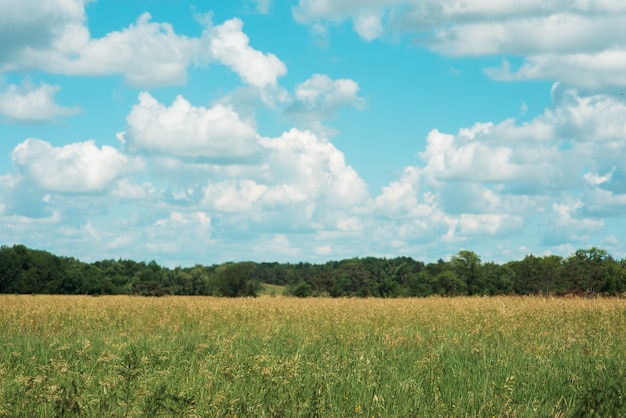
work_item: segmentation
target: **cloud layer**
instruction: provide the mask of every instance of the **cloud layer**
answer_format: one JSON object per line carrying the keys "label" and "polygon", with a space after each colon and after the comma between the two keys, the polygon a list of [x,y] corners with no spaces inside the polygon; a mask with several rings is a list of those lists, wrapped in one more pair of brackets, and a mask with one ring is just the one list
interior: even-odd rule
{"label": "cloud layer", "polygon": [[55,94],[60,90],[60,86],[53,86],[46,84],[36,87],[29,83],[25,83],[21,86],[13,84],[9,85],[6,91],[0,93],[0,115],[4,116],[8,122],[22,124],[39,124],[48,122],[59,116],[67,116],[74,115],[80,111],[74,107],[64,107],[57,104],[54,99]]}
{"label": "cloud layer", "polygon": [[86,25],[83,0],[51,0],[42,8],[39,1],[27,0],[16,4],[0,6],[0,39],[8,40],[4,44],[0,40],[0,71],[42,70],[54,74],[99,76],[113,74],[121,74],[129,84],[136,87],[155,87],[186,84],[188,69],[192,66],[218,62],[233,69],[245,83],[258,87],[275,86],[277,78],[286,73],[286,67],[275,55],[262,53],[249,45],[249,39],[243,31],[243,22],[236,17],[214,27],[209,21],[199,36],[190,37],[176,33],[174,27],[168,23],[153,22],[150,14],[146,12],[139,16],[136,21],[122,30],[110,32],[101,38],[92,38]]}
{"label": "cloud layer", "polygon": [[[476,124],[452,134],[431,130],[417,164],[405,168],[401,176],[384,187],[379,194],[372,195],[358,173],[346,163],[344,155],[331,142],[310,132],[293,129],[273,138],[263,137],[242,122],[234,110],[221,107],[206,108],[192,105],[180,95],[169,108],[145,92],[128,116],[127,146],[131,154],[106,146],[98,148],[92,140],[56,148],[42,140],[28,139],[12,151],[16,172],[12,180],[6,176],[2,188],[16,197],[36,187],[50,214],[68,212],[69,196],[106,194],[124,203],[138,198],[151,208],[142,221],[131,218],[116,227],[116,234],[96,220],[105,220],[92,208],[89,227],[99,243],[112,251],[142,244],[144,252],[165,254],[182,250],[188,241],[174,238],[178,230],[197,236],[198,244],[243,247],[260,251],[265,241],[281,244],[286,258],[351,255],[351,243],[360,242],[358,253],[386,254],[435,252],[437,246],[446,245],[452,249],[490,237],[500,240],[514,256],[525,250],[519,237],[530,228],[540,229],[536,245],[554,249],[585,245],[592,236],[604,235],[608,242],[616,241],[605,222],[626,210],[626,147],[623,143],[626,103],[606,94],[584,95],[575,90],[554,86],[554,105],[530,121],[521,124],[511,120]],[[140,182],[146,167],[156,169],[165,155],[192,175],[174,185],[154,178],[150,183]],[[241,140],[243,150],[252,145],[256,158],[243,164],[232,154]],[[219,136],[220,118],[231,118],[227,124],[242,127],[241,139],[237,134]],[[304,101],[317,96],[303,88],[296,97]],[[249,242],[243,245],[236,236],[240,234]],[[231,141],[232,147],[219,145],[220,141]],[[194,155],[208,158],[190,159]]]}
{"label": "cloud layer", "polygon": [[438,53],[454,56],[510,55],[524,58],[520,68],[512,68],[506,60],[502,66],[488,69],[487,74],[498,80],[557,80],[574,85],[592,88],[610,88],[626,86],[626,26],[622,24],[626,16],[626,4],[619,1],[585,2],[545,2],[530,0],[519,2],[487,2],[480,0],[426,0],[375,0],[363,1],[341,0],[300,0],[293,11],[294,17],[301,23],[313,25],[336,24],[348,20],[352,22],[355,31],[366,41],[400,35],[416,36],[415,41]]}
{"label": "cloud layer", "polygon": [[[346,68],[339,58],[323,68],[288,73],[287,63],[272,52],[256,49],[242,19],[235,17],[214,25],[209,14],[196,17],[196,27],[182,35],[171,23],[154,21],[148,12],[98,38],[90,34],[83,0],[24,1],[0,4],[0,72],[11,78],[0,89],[0,122],[20,132],[81,118],[82,109],[64,104],[65,82],[75,76],[96,77],[115,74],[130,98],[118,120],[107,121],[120,143],[101,144],[64,126],[18,137],[13,143],[4,138],[12,167],[0,176],[0,240],[33,244],[90,259],[125,256],[184,264],[246,259],[277,260],[320,260],[367,255],[386,256],[409,255],[431,260],[470,247],[488,259],[509,259],[526,255],[530,250],[564,254],[576,247],[603,245],[618,256],[624,254],[619,225],[626,206],[626,101],[616,88],[626,86],[625,5],[618,1],[549,3],[531,0],[521,2],[373,0],[300,0],[292,10],[295,20],[331,37],[333,28],[347,21],[365,42],[405,41],[449,58],[493,56],[502,64],[483,70],[491,79],[505,81],[544,79],[553,81],[550,106],[531,116],[473,122],[457,130],[434,126],[427,135],[415,134],[414,161],[392,168],[394,175],[379,190],[370,187],[345,153],[340,130],[333,126],[347,108],[368,111],[372,83],[337,75]],[[204,77],[217,64],[234,76],[236,90],[211,94],[187,88],[192,68]],[[363,115],[381,124],[385,132],[373,140],[383,146],[393,146],[393,133],[379,109]],[[252,1],[255,13],[270,14],[276,5],[268,1]],[[353,144],[352,152],[361,152],[360,144]]]}

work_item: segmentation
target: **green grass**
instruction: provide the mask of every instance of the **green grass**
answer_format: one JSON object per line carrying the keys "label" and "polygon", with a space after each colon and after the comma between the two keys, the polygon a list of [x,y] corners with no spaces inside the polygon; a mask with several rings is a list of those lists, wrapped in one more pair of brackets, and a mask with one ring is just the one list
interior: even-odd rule
{"label": "green grass", "polygon": [[283,295],[283,292],[286,286],[282,286],[265,283],[260,284],[262,287],[260,293],[259,291],[259,296],[279,296]]}
{"label": "green grass", "polygon": [[344,416],[421,416],[487,417],[496,416],[626,416],[625,386],[626,382],[626,300],[578,300],[527,298],[435,298],[410,300],[257,298],[232,300],[196,297],[171,297],[154,299],[131,297],[0,296],[0,416],[249,416],[253,417]]}

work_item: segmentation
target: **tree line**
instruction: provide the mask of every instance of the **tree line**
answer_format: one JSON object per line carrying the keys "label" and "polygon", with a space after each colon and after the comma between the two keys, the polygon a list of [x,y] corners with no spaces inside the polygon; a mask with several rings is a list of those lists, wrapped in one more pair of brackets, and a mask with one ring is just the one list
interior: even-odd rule
{"label": "tree line", "polygon": [[567,257],[552,255],[542,257],[529,255],[522,259],[505,263],[483,262],[476,253],[466,250],[459,251],[447,261],[440,259],[435,262],[425,263],[408,257],[384,258],[367,257],[332,261],[323,264],[234,262],[203,266],[166,268],[153,261],[147,263],[123,259],[115,260],[111,259],[87,263],[74,258],[57,256],[46,251],[31,249],[23,245],[0,246],[0,294],[72,294],[107,295],[124,294],[152,296],[175,295],[196,295],[234,297],[257,296],[265,283],[285,286],[284,294],[300,297],[320,296],[339,297],[408,297],[515,294],[519,295],[540,294],[560,296],[568,294],[617,296],[626,293],[626,259],[617,260],[602,248],[579,249]]}

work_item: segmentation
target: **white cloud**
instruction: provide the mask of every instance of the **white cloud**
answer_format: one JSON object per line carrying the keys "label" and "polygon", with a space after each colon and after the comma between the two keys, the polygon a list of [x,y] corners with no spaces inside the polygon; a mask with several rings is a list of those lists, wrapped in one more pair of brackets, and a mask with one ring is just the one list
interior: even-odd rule
{"label": "white cloud", "polygon": [[523,224],[522,218],[518,216],[513,216],[506,214],[461,214],[459,220],[458,227],[460,235],[467,236],[504,235],[514,231],[519,231]]}
{"label": "white cloud", "polygon": [[621,215],[626,204],[626,154],[624,118],[624,103],[611,96],[602,94],[582,95],[576,90],[556,86],[553,90],[554,106],[528,122],[521,124],[509,119],[499,123],[478,123],[453,135],[434,130],[428,135],[426,149],[419,153],[423,165],[405,168],[401,178],[386,185],[375,199],[374,214],[391,220],[395,242],[403,248],[409,241],[408,236],[415,234],[441,242],[472,242],[487,236],[510,238],[526,229],[539,228],[543,231],[542,245],[557,247],[566,242],[586,242],[603,230],[605,222],[602,218]]}
{"label": "white cloud", "polygon": [[[139,254],[139,259],[148,260],[158,257],[162,263],[171,267],[180,265],[181,260],[191,265],[200,262],[206,255],[206,248],[211,245],[212,220],[210,215],[200,211],[184,212],[174,210],[172,211],[156,211],[144,213],[140,216],[134,215],[132,219],[127,219],[114,225],[109,225],[100,218],[95,218],[86,222],[90,233],[88,248],[98,248],[98,253],[91,252],[87,258],[99,260],[105,258],[110,258],[115,254],[125,254],[132,253]],[[143,220],[143,224],[137,225],[138,218],[150,217],[149,221]],[[169,259],[175,254],[179,254],[176,261]],[[202,245],[189,245],[189,242],[202,243]],[[87,229],[81,225],[77,232]]]}
{"label": "white cloud", "polygon": [[375,198],[375,204],[378,212],[386,216],[396,219],[419,218],[425,218],[431,216],[435,212],[434,204],[431,193],[419,194],[419,184],[421,172],[417,167],[406,167],[400,179],[392,182],[383,188],[381,194]]}
{"label": "white cloud", "polygon": [[220,105],[209,108],[193,106],[181,96],[177,97],[170,107],[166,107],[145,91],[139,94],[139,103],[135,105],[127,118],[128,129],[124,137],[129,150],[140,153],[151,153],[190,159],[208,159],[216,162],[227,163],[246,161],[252,159],[260,150],[255,129],[241,120],[238,115],[232,108]]}
{"label": "white cloud", "polygon": [[559,80],[570,84],[592,88],[601,88],[626,85],[626,27],[623,23],[626,18],[626,3],[617,0],[607,1],[546,2],[537,0],[518,2],[499,2],[476,0],[373,0],[366,1],[340,0],[331,2],[326,0],[300,0],[293,11],[296,20],[305,24],[322,25],[326,22],[352,21],[356,32],[367,41],[380,37],[387,33],[398,34],[417,34],[418,42],[439,53],[456,56],[505,54],[524,57],[524,63],[514,72],[506,65],[488,70],[487,74],[499,80],[526,79]]}
{"label": "white cloud", "polygon": [[279,183],[288,179],[288,183],[307,196],[320,198],[325,206],[340,208],[349,208],[363,203],[368,196],[367,185],[353,168],[346,164],[344,154],[326,139],[317,136],[310,132],[293,129],[276,138],[261,140],[261,144],[270,152],[267,164],[268,170],[266,175],[273,183]]}
{"label": "white cloud", "polygon": [[503,65],[499,67],[490,67],[485,70],[486,74],[495,79],[504,81],[521,80],[558,80],[573,85],[594,89],[603,89],[626,86],[626,44],[618,49],[614,48],[590,53],[558,54],[548,54],[532,55],[525,59],[523,64],[515,71],[511,69],[509,65]]}
{"label": "white cloud", "polygon": [[557,107],[553,113],[549,113],[546,117],[555,119],[555,123],[559,136],[577,141],[601,142],[623,140],[626,129],[626,103],[608,95],[601,94],[587,95],[582,95],[575,89],[562,89],[558,86],[553,89],[553,95],[557,101]]}
{"label": "white cloud", "polygon": [[236,228],[242,228],[251,224],[263,224],[266,229],[270,224],[277,228],[306,229],[357,230],[361,228],[360,221],[351,214],[359,206],[366,205],[369,197],[366,185],[353,168],[346,164],[342,153],[327,140],[308,132],[293,129],[277,138],[264,138],[260,142],[264,149],[263,156],[257,167],[251,166],[237,173],[220,172],[236,176],[219,181],[209,180],[203,190],[200,204],[202,208],[222,214],[220,219],[229,218],[236,221]]}
{"label": "white cloud", "polygon": [[122,178],[115,183],[111,188],[110,194],[113,198],[128,200],[139,200],[146,201],[153,197],[156,191],[153,185],[149,182],[145,182],[142,184],[138,184],[132,183],[128,178]]}
{"label": "white cloud", "polygon": [[606,175],[601,176],[593,173],[588,172],[583,175],[584,180],[591,186],[598,186],[611,180],[612,175],[612,171]]}
{"label": "white cloud", "polygon": [[265,14],[269,13],[270,6],[271,4],[271,0],[253,0],[256,4],[257,9],[260,13]]}
{"label": "white cloud", "polygon": [[[262,138],[229,107],[218,104],[211,108],[195,107],[180,96],[168,107],[158,102],[150,94],[143,92],[127,118],[128,126],[127,131],[119,135],[129,151],[146,157],[151,170],[169,184],[165,197],[168,204],[190,208],[194,207],[220,214],[219,219],[226,224],[233,222],[240,228],[250,223],[276,225],[287,228],[354,228],[357,224],[352,220],[347,220],[353,207],[364,204],[369,198],[366,184],[352,167],[346,164],[344,155],[327,139],[311,132],[293,129],[275,138]],[[154,195],[138,185],[120,180],[115,189],[116,195],[133,197]],[[331,93],[321,89],[310,101],[316,103]],[[337,210],[347,212],[339,217],[333,213]],[[344,94],[339,82],[339,97]],[[328,102],[336,104],[338,100],[330,98]]]}
{"label": "white cloud", "polygon": [[[622,24],[623,14],[600,14],[593,16],[589,14],[578,14],[572,10],[559,11],[538,9],[529,11],[529,15],[516,15],[517,11],[513,8],[510,13],[502,14],[494,19],[484,10],[473,16],[467,16],[466,22],[441,28],[435,32],[435,37],[429,44],[433,49],[449,55],[477,55],[506,54],[523,55],[549,53],[581,53],[597,51],[615,43],[615,34],[626,33]],[[599,27],[610,28],[609,31],[598,32]]]}
{"label": "white cloud", "polygon": [[[122,30],[110,32],[100,38],[92,38],[86,25],[84,0],[50,0],[43,3],[32,0],[0,4],[0,71],[18,71],[30,69],[37,69],[56,74],[99,76],[113,74],[122,75],[128,83],[135,87],[154,87],[185,84],[189,66],[206,64],[210,61],[217,61],[229,67],[240,76],[245,83],[261,88],[277,86],[277,78],[287,73],[285,64],[273,54],[266,54],[251,47],[248,36],[242,31],[243,22],[237,17],[213,28],[209,22],[202,36],[190,37],[176,33],[170,23],[152,22],[150,13],[143,13],[135,22]],[[258,11],[268,12],[269,0],[257,1]]]}
{"label": "white cloud", "polygon": [[255,244],[253,251],[263,258],[268,258],[272,257],[276,260],[291,260],[300,255],[300,251],[296,248],[293,248],[288,238],[285,234],[274,234],[274,235]]}
{"label": "white cloud", "polygon": [[552,203],[553,212],[547,216],[543,238],[544,242],[553,246],[565,244],[576,244],[587,240],[594,234],[602,231],[605,225],[604,220],[600,219],[596,219],[580,216],[580,211],[584,205],[580,200],[573,202]]}
{"label": "white cloud", "polygon": [[[83,1],[56,0],[45,4],[60,3],[73,5],[55,11],[46,6],[37,12],[35,21],[42,26],[38,39],[34,39],[24,34],[33,22],[25,23],[11,28],[12,34],[23,39],[23,44],[17,46],[11,43],[10,48],[14,51],[10,60],[0,64],[0,70],[11,71],[26,69],[40,69],[51,73],[75,75],[93,75],[122,74],[131,85],[149,87],[184,83],[188,66],[198,59],[201,43],[199,38],[189,38],[175,33],[171,25],[164,23],[150,22],[151,14],[145,13],[139,17],[135,23],[120,31],[113,31],[101,38],[92,39],[85,24]],[[31,5],[28,0],[24,5],[10,8],[8,19],[23,16],[30,11]]]}
{"label": "white cloud", "polygon": [[350,79],[341,79],[333,80],[329,76],[322,74],[315,74],[304,82],[297,85],[295,91],[296,99],[310,110],[317,110],[317,112],[327,117],[334,114],[340,106],[347,104],[352,104],[357,107],[363,105],[363,99],[357,96],[359,89],[358,83]]}
{"label": "white cloud", "polygon": [[567,172],[561,172],[558,161],[564,158],[554,143],[535,143],[528,141],[517,143],[498,141],[499,136],[491,134],[498,132],[500,127],[489,124],[478,124],[468,130],[461,130],[457,136],[448,135],[435,130],[430,132],[427,138],[427,146],[425,151],[419,154],[426,164],[423,172],[430,180],[484,182],[518,182],[522,184],[537,184],[543,188],[567,182]]}
{"label": "white cloud", "polygon": [[24,82],[21,87],[14,84],[9,85],[5,92],[0,93],[0,114],[6,117],[10,122],[26,124],[36,124],[50,121],[58,116],[67,116],[77,114],[78,108],[63,107],[58,105],[54,99],[55,94],[60,90],[60,86],[53,86],[46,84],[36,87],[28,82]]}
{"label": "white cloud", "polygon": [[333,79],[324,74],[315,74],[295,87],[294,97],[285,110],[285,114],[297,122],[304,122],[306,128],[314,130],[324,136],[334,132],[322,126],[322,121],[334,118],[342,107],[351,106],[361,110],[366,101],[358,95],[359,87],[358,83],[350,79]]}
{"label": "white cloud", "polygon": [[254,209],[261,209],[261,205],[255,205],[263,196],[269,187],[251,180],[247,180],[235,181],[231,180],[218,183],[211,183],[204,189],[204,199],[202,203],[213,210],[224,212],[248,212]]}
{"label": "white cloud", "polygon": [[[30,64],[21,60],[28,55],[36,55],[44,51],[52,49],[70,39],[71,33],[78,34],[84,30],[85,13],[84,6],[85,0],[51,0],[43,2],[37,0],[0,1],[0,68],[27,66]],[[77,43],[84,38],[80,35]]]}
{"label": "white cloud", "polygon": [[283,62],[273,54],[265,54],[249,46],[249,37],[242,31],[243,23],[239,18],[233,18],[219,25],[209,29],[209,47],[212,57],[223,64],[228,66],[235,72],[248,84],[261,88],[277,85],[277,78],[287,73],[287,69]]}
{"label": "white cloud", "polygon": [[91,39],[81,47],[77,58],[64,57],[56,63],[51,63],[50,71],[70,74],[99,75],[108,74],[123,74],[128,82],[134,86],[155,86],[177,84],[184,84],[188,67],[197,57],[200,46],[200,40],[176,34],[172,26],[166,23],[151,22],[150,13],[143,13],[135,23],[121,31],[114,31],[99,39]]}
{"label": "white cloud", "polygon": [[331,254],[332,254],[332,247],[329,245],[322,245],[315,248],[315,253],[319,255],[322,255],[327,256]]}
{"label": "white cloud", "polygon": [[426,164],[423,170],[424,177],[435,182],[480,182],[494,185],[501,184],[508,190],[565,190],[582,186],[584,171],[591,169],[611,170],[613,166],[623,167],[621,160],[626,151],[622,145],[626,128],[626,105],[613,97],[601,94],[591,95],[581,95],[577,90],[556,88],[554,95],[554,109],[549,109],[529,122],[519,125],[513,120],[506,120],[498,124],[488,123],[479,123],[470,128],[460,130],[456,136],[433,130],[428,135],[426,149],[418,154]]}
{"label": "white cloud", "polygon": [[127,157],[108,145],[98,149],[93,140],[71,144],[60,147],[53,147],[50,143],[37,139],[30,138],[18,145],[12,153],[12,159],[20,174],[44,190],[63,193],[94,193],[101,192],[115,180],[125,174],[143,169],[143,163],[140,159]]}
{"label": "white cloud", "polygon": [[211,225],[211,217],[203,212],[195,212],[187,214],[175,211],[170,213],[169,217],[164,219],[160,219],[156,221],[155,226],[160,227],[172,227],[172,226],[176,227],[188,225],[201,226],[202,230],[209,228]]}
{"label": "white cloud", "polygon": [[381,17],[376,14],[361,14],[363,15],[356,16],[353,21],[355,30],[362,38],[368,41],[371,41],[379,37],[383,32],[383,28],[381,20]]}
{"label": "white cloud", "polygon": [[602,182],[598,187],[593,187],[581,196],[580,202],[584,202],[584,205],[575,213],[581,216],[585,216],[595,218],[602,218],[606,219],[622,217],[626,208],[626,194],[623,189],[619,192],[602,189],[607,186],[611,186],[610,179],[606,182]]}

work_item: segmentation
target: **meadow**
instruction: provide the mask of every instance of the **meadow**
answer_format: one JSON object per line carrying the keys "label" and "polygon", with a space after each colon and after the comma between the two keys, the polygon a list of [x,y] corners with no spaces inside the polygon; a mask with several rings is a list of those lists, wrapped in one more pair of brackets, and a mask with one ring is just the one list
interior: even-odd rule
{"label": "meadow", "polygon": [[524,297],[392,299],[303,299],[280,297],[233,299],[203,297],[53,296],[5,295],[0,300],[0,416],[112,416],[311,417],[508,416],[513,417],[626,416],[626,300]]}

